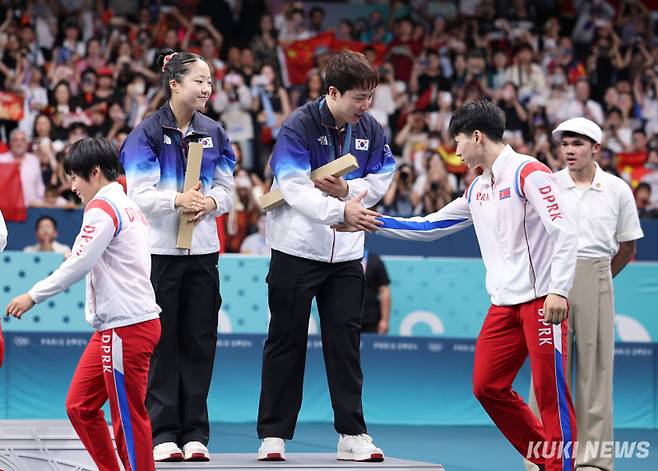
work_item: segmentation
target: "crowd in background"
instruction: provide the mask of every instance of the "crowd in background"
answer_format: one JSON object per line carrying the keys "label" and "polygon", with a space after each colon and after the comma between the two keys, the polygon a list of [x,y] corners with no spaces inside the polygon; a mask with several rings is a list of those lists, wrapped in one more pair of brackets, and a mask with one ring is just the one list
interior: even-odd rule
{"label": "crowd in background", "polygon": [[[217,222],[226,252],[267,252],[258,197],[270,189],[272,177],[267,164],[280,124],[300,105],[324,95],[323,71],[332,51],[320,46],[313,51],[313,64],[302,85],[293,85],[287,53],[294,44],[334,30],[336,39],[359,47],[376,66],[381,78],[370,111],[385,130],[399,165],[393,183],[377,209],[394,216],[433,213],[462,193],[478,172],[466,168],[457,156],[447,128],[454,108],[485,96],[504,110],[507,124],[504,139],[520,153],[532,154],[556,171],[565,165],[550,131],[562,120],[581,115],[599,123],[605,135],[598,161],[600,167],[625,179],[633,187],[640,216],[658,218],[658,15],[641,2],[488,0],[434,1],[413,0],[352,2],[352,10],[366,13],[329,22],[330,11],[343,2],[292,2],[253,0],[188,0],[175,3],[74,0],[0,2],[0,163],[18,161],[25,205],[70,208],[79,204],[61,165],[67,146],[86,136],[104,135],[119,149],[130,130],[164,102],[157,52],[163,47],[196,52],[208,60],[215,80],[205,113],[224,124],[237,155],[235,209]],[[14,99],[22,103],[22,113],[17,112]]]}

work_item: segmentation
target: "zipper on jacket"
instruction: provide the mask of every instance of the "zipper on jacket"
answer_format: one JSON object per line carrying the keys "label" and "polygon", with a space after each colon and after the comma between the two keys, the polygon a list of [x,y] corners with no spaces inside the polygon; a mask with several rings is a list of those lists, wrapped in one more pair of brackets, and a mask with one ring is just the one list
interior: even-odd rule
{"label": "zipper on jacket", "polygon": [[333,237],[331,254],[330,261],[330,263],[333,263],[334,253],[336,237],[336,230],[334,229],[332,229]]}

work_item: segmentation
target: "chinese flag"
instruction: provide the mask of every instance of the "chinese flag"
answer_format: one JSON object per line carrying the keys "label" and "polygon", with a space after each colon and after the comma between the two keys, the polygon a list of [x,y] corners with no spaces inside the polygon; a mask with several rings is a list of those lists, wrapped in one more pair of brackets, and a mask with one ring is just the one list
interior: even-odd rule
{"label": "chinese flag", "polygon": [[0,163],[0,186],[3,190],[0,194],[0,209],[7,221],[21,222],[26,220],[27,216],[27,212],[24,202],[22,185],[19,167],[17,163]]}
{"label": "chinese flag", "polygon": [[381,64],[386,53],[387,49],[386,45],[378,43],[373,44],[369,44],[357,41],[342,41],[336,39],[333,44],[332,50],[335,52],[339,52],[348,49],[354,51],[363,53],[363,51],[368,47],[374,48],[376,56],[375,63],[376,66]]}
{"label": "chinese flag", "polygon": [[285,59],[284,68],[287,73],[287,79],[290,85],[300,85],[304,84],[308,73],[313,67],[313,59],[316,49],[321,48],[325,48],[331,51],[335,38],[334,32],[326,32],[317,35],[310,39],[292,42],[284,50],[284,57]]}

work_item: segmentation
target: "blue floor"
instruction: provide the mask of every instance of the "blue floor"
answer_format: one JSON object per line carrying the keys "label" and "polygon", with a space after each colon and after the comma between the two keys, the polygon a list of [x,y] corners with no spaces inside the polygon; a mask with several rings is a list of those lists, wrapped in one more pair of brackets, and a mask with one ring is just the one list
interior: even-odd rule
{"label": "blue floor", "polygon": [[[476,427],[402,426],[370,425],[369,432],[374,438],[376,444],[382,448],[388,456],[443,464],[447,471],[524,471],[520,457],[499,432],[493,427]],[[255,453],[259,445],[254,424],[216,423],[211,425],[211,437],[209,445],[211,452],[216,453],[226,452]],[[335,452],[337,437],[331,424],[302,423],[298,425],[294,440],[287,442],[287,452]],[[646,441],[650,443],[648,457],[644,459],[632,458],[617,459],[615,463],[615,471],[658,471],[658,430],[644,430],[620,429],[615,432],[615,441]]]}

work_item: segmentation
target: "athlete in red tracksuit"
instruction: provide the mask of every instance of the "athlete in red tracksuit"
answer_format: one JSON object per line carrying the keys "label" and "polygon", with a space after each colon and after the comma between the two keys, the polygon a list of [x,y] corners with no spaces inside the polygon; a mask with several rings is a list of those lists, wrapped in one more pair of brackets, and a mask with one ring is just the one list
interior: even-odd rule
{"label": "athlete in red tracksuit", "polygon": [[72,188],[86,205],[81,230],[72,249],[72,255],[49,277],[35,284],[29,292],[13,299],[7,307],[7,314],[19,318],[36,303],[40,303],[66,289],[86,275],[86,319],[96,329],[77,366],[66,401],[67,412],[74,427],[84,445],[101,471],[120,471],[120,467],[102,409],[103,404],[109,399],[115,440],[123,467],[130,471],[151,471],[155,469],[152,452],[150,423],[145,404],[148,371],[151,355],[160,337],[159,309],[150,280],[150,255],[147,222],[139,209],[125,194],[120,184],[116,182],[120,167],[116,152],[111,143],[103,138],[88,138],[73,144],[63,163],[68,174],[72,176]]}
{"label": "athlete in red tracksuit", "polygon": [[[463,196],[436,212],[424,217],[402,218],[380,217],[379,235],[414,240],[435,240],[474,224],[486,270],[486,285],[492,302],[476,344],[473,379],[474,394],[501,431],[522,455],[548,471],[573,470],[573,444],[576,440],[576,425],[573,405],[565,377],[567,354],[567,298],[574,277],[577,250],[575,233],[561,208],[559,190],[550,170],[534,158],[516,153],[502,142],[504,123],[501,110],[488,102],[473,102],[457,110],[450,123],[450,131],[457,141],[457,152],[470,168],[481,167],[485,172],[474,180]],[[541,415],[541,423],[520,396],[512,388],[513,381],[528,355]],[[363,208],[363,213],[377,221],[377,214]],[[355,230],[343,225],[339,230]]]}

